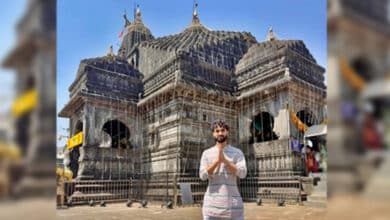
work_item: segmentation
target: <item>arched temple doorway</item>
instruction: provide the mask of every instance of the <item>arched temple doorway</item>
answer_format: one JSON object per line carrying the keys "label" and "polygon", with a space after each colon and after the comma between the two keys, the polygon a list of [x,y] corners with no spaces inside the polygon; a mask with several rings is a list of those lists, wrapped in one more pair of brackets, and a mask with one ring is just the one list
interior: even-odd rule
{"label": "arched temple doorway", "polygon": [[274,126],[274,118],[270,113],[266,112],[259,112],[253,119],[251,123],[250,128],[251,136],[250,143],[256,143],[268,141],[276,140],[279,138],[278,137],[273,130]]}
{"label": "arched temple doorway", "polygon": [[118,120],[111,120],[106,122],[103,126],[103,131],[108,134],[111,138],[111,147],[114,148],[121,148],[125,149],[126,148],[130,148],[130,141],[129,143],[130,132],[127,126],[123,123]]}

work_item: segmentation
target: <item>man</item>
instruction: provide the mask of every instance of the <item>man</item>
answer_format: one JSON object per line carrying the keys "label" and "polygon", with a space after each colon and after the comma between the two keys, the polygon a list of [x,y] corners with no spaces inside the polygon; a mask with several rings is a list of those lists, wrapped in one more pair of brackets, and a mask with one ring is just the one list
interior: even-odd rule
{"label": "man", "polygon": [[245,178],[247,171],[245,159],[241,150],[227,144],[227,141],[229,129],[228,125],[222,120],[218,120],[213,123],[211,127],[215,141],[216,139],[216,145],[204,151],[201,158],[199,174],[202,180],[209,180],[209,184],[204,197],[203,208],[203,212],[204,220],[229,219],[240,220],[244,220],[243,203],[237,185],[237,177],[241,178]]}

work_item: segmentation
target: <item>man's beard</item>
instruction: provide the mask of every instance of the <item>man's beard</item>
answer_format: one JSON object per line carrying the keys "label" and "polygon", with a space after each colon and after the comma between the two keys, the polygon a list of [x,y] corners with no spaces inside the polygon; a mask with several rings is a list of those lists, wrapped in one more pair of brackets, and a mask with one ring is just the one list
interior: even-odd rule
{"label": "man's beard", "polygon": [[221,136],[223,135],[219,136],[216,138],[215,139],[218,143],[222,143],[226,141],[227,140],[227,136]]}

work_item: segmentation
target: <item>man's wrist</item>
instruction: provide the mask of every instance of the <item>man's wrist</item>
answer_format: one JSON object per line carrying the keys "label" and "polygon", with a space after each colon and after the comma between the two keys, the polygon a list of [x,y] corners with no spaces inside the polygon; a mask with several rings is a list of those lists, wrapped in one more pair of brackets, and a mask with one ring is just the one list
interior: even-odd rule
{"label": "man's wrist", "polygon": [[217,167],[220,162],[217,160],[215,160],[207,169],[208,176],[209,174],[210,176],[212,172],[213,174],[214,169]]}

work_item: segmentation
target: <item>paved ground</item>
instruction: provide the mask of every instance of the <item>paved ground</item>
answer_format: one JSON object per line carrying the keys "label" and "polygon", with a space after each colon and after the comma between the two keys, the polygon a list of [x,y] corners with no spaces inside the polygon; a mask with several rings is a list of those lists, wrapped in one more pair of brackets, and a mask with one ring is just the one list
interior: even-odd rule
{"label": "paved ground", "polygon": [[[5,219],[9,220],[18,219],[40,220],[65,219],[78,220],[91,219],[98,220],[121,219],[162,220],[166,219],[175,220],[184,220],[201,219],[201,211],[200,207],[193,207],[177,208],[170,210],[153,205],[146,209],[138,208],[138,206],[127,208],[124,203],[108,204],[107,207],[99,207],[79,206],[67,209],[55,209],[55,203],[54,199],[39,199],[31,200],[30,199],[17,201],[0,201],[0,219]],[[319,208],[303,206],[288,205],[285,207],[278,207],[275,205],[268,204],[258,207],[253,203],[245,204],[245,219],[254,220],[260,219],[261,220],[303,220],[307,219],[314,220],[322,220],[326,219],[333,220],[356,220],[360,219],[377,220],[385,220],[390,219],[390,200],[386,199],[372,198],[368,198],[354,195],[333,197],[329,200],[327,208]]]}
{"label": "paved ground", "polygon": [[25,199],[13,201],[0,201],[0,220],[21,220],[25,219],[32,220],[51,220],[55,219],[56,213],[55,204],[55,200],[52,198],[37,198],[33,199]]}
{"label": "paved ground", "polygon": [[350,195],[340,196],[330,198],[328,201],[327,214],[327,219],[332,220],[358,220],[362,219],[367,220],[386,220],[390,219],[390,198],[369,198],[357,195]]}
{"label": "paved ground", "polygon": [[[109,204],[105,207],[95,206],[97,207],[79,206],[61,210],[57,210],[57,219],[75,219],[80,220],[89,219],[93,220],[120,219],[131,219],[154,220],[162,220],[166,219],[173,220],[183,220],[202,219],[201,211],[201,207],[189,207],[170,209],[162,208],[157,205],[152,205],[147,208],[138,208],[138,205],[130,208],[126,207],[124,203]],[[325,219],[326,208],[318,208],[293,205],[288,205],[284,207],[279,207],[275,205],[267,204],[261,206],[257,206],[253,203],[245,204],[245,219],[254,220],[300,220],[304,219],[317,220]]]}

